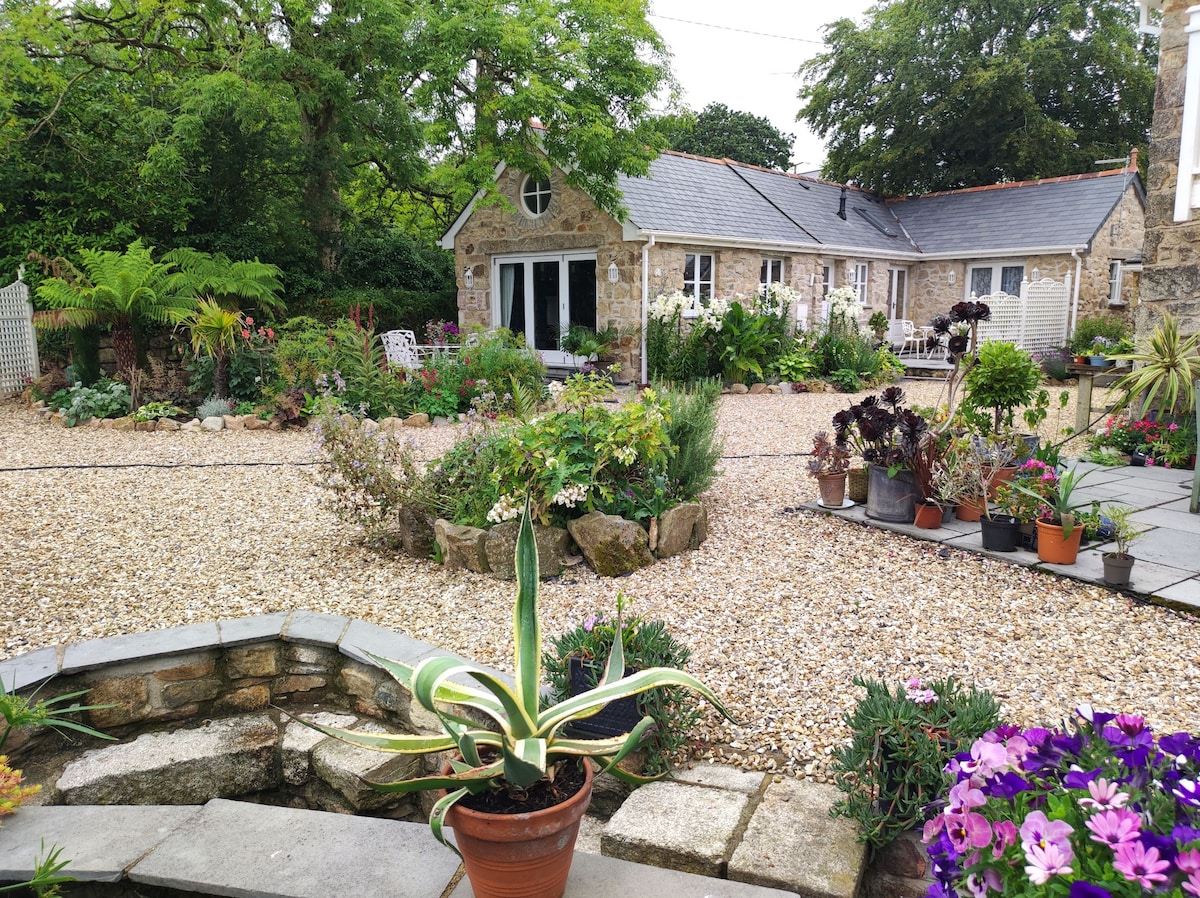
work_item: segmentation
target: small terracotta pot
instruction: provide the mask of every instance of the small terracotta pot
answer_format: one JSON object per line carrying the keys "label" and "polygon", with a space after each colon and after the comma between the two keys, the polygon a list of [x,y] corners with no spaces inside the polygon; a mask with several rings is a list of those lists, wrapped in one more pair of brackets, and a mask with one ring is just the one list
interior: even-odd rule
{"label": "small terracotta pot", "polygon": [[956,514],[958,519],[967,522],[978,522],[982,516],[985,506],[984,500],[980,498],[965,498],[960,498]]}
{"label": "small terracotta pot", "polygon": [[915,517],[914,522],[916,527],[923,529],[936,529],[942,526],[942,510],[940,506],[930,503],[917,503],[915,506]]}
{"label": "small terracotta pot", "polygon": [[990,468],[988,472],[989,480],[988,499],[994,501],[1001,483],[1010,482],[1012,481],[1018,469],[1017,465],[1011,465],[997,468]]}
{"label": "small terracotta pot", "polygon": [[1075,564],[1083,533],[1083,526],[1077,523],[1073,528],[1069,538],[1063,539],[1063,526],[1037,521],[1038,532],[1037,553],[1040,560],[1049,563],[1068,565]]}
{"label": "small terracotta pot", "polygon": [[837,474],[822,474],[817,476],[820,494],[820,501],[823,506],[829,508],[841,508],[846,498],[847,472]]}
{"label": "small terracotta pot", "polygon": [[565,890],[581,819],[590,803],[594,775],[590,763],[584,760],[585,782],[580,791],[563,803],[543,810],[522,814],[492,814],[475,811],[456,803],[447,814],[446,822],[453,830],[475,898],[561,898]]}

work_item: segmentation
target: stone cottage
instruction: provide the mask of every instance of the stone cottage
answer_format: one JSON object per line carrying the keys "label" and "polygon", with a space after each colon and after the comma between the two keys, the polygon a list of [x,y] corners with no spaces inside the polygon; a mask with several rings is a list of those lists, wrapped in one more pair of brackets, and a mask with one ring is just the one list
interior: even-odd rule
{"label": "stone cottage", "polygon": [[572,324],[618,327],[623,332],[622,360],[632,372],[641,367],[639,335],[647,305],[658,295],[681,290],[695,302],[755,292],[763,284],[782,282],[797,291],[801,322],[820,316],[823,297],[836,286],[853,285],[866,309],[920,324],[973,294],[1017,293],[1023,279],[1071,279],[1073,317],[1128,307],[1136,286],[1123,275],[1123,264],[1141,251],[1145,200],[1135,162],[1109,171],[901,198],[883,198],[851,186],[720,160],[669,152],[654,160],[646,177],[620,179],[627,213],[622,221],[599,209],[588,195],[568,185],[557,170],[546,180],[504,167],[498,171],[498,188],[511,205],[470,203],[443,237],[442,245],[456,253],[460,323],[490,328],[503,326],[522,334],[550,365],[569,365],[569,357],[558,351],[560,335]]}
{"label": "stone cottage", "polygon": [[[1179,317],[1183,334],[1200,331],[1200,8],[1179,0],[1141,0],[1143,28],[1153,33],[1160,30],[1160,51],[1149,157],[1147,218],[1139,305],[1134,319],[1139,336],[1148,335],[1166,311]],[[1161,28],[1149,25],[1147,9],[1162,10]]]}

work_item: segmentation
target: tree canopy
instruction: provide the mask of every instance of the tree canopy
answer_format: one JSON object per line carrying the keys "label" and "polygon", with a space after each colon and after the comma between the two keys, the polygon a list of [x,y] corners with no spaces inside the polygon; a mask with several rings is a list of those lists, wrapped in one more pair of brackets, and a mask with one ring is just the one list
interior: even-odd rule
{"label": "tree canopy", "polygon": [[185,244],[237,258],[258,257],[291,270],[304,258],[316,260],[315,272],[336,272],[347,233],[362,220],[378,230],[407,218],[430,230],[447,222],[476,190],[490,186],[498,162],[540,172],[554,163],[610,210],[619,210],[618,173],[642,174],[661,142],[648,125],[649,102],[667,77],[664,44],[646,19],[646,3],[605,0],[453,0],[433,5],[384,0],[268,0],[264,3],[107,0],[0,0],[0,194],[7,209],[0,227],[0,257],[10,260],[32,249],[55,255],[84,246],[110,248],[140,236],[165,249]]}
{"label": "tree canopy", "polygon": [[656,125],[667,141],[667,148],[681,152],[721,159],[728,158],[745,163],[773,169],[786,170],[791,165],[791,154],[795,136],[781,132],[767,119],[747,112],[732,110],[720,103],[710,103],[699,114],[687,113],[663,116]]}
{"label": "tree canopy", "polygon": [[1146,146],[1150,126],[1157,60],[1157,40],[1136,32],[1137,7],[1133,0],[1067,0],[1057,3],[1028,0],[886,0],[869,9],[863,28],[846,18],[833,23],[825,31],[826,50],[802,66],[801,118],[828,142],[824,175],[893,196],[1092,171],[1097,160],[1125,157],[1133,146]]}

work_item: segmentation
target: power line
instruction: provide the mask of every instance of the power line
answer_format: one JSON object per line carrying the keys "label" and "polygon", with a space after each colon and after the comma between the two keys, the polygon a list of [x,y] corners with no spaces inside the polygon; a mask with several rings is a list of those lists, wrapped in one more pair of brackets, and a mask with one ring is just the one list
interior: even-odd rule
{"label": "power line", "polygon": [[823,46],[825,42],[821,40],[808,39],[778,34],[767,33],[696,21],[650,13],[647,15],[652,18],[658,18],[663,20],[705,27],[724,31],[789,41],[817,44]]}

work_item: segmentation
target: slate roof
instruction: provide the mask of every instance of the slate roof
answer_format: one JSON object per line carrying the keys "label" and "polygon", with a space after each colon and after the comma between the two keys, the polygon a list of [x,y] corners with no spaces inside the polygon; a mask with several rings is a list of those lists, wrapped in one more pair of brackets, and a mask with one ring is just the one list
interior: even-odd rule
{"label": "slate roof", "polygon": [[1140,185],[1135,172],[1113,171],[947,192],[888,201],[889,208],[899,217],[920,249],[927,253],[968,253],[1044,247],[1087,246],[1113,211],[1131,182]]}
{"label": "slate roof", "polygon": [[1132,181],[1141,196],[1140,182],[1133,171],[1118,170],[887,200],[852,187],[846,190],[846,219],[838,217],[843,186],[809,177],[771,171],[738,163],[666,152],[652,162],[649,177],[620,179],[630,225],[646,231],[782,243],[800,247],[849,249],[871,253],[980,255],[995,251],[1088,246]]}

